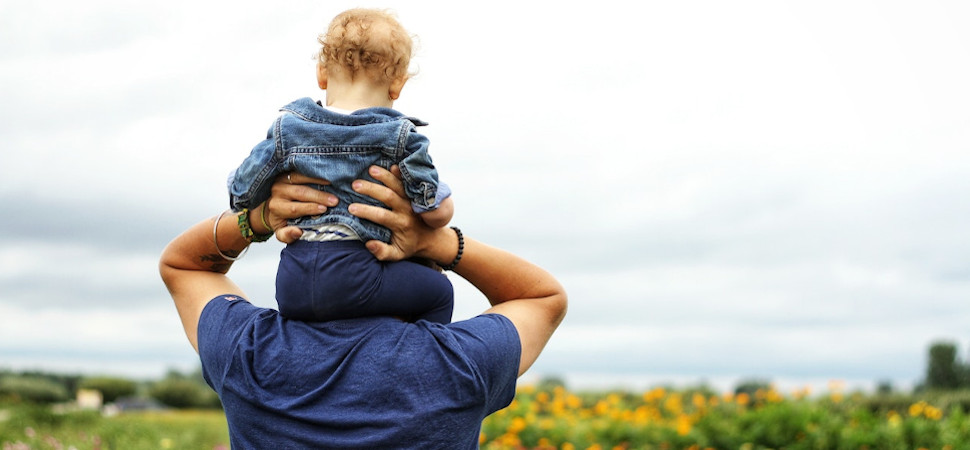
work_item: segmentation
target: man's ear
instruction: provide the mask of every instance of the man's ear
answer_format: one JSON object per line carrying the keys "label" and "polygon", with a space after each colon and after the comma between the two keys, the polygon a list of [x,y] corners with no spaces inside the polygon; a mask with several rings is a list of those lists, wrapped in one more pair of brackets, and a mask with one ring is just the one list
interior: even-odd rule
{"label": "man's ear", "polygon": [[403,88],[408,79],[407,75],[399,78],[392,81],[389,87],[388,95],[391,100],[396,100],[398,99]]}
{"label": "man's ear", "polygon": [[317,64],[317,75],[318,85],[321,90],[326,90],[328,82],[328,72],[325,65],[319,62]]}

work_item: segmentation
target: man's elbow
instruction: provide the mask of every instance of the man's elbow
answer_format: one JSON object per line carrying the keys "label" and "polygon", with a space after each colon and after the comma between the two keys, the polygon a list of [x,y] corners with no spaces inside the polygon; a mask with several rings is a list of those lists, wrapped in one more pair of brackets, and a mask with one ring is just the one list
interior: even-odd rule
{"label": "man's elbow", "polygon": [[179,271],[175,266],[170,244],[163,251],[159,259],[158,267],[159,275],[165,285],[170,289],[176,278]]}
{"label": "man's elbow", "polygon": [[557,327],[565,318],[568,308],[568,299],[565,290],[560,286],[556,293],[549,297],[548,308],[549,314],[555,327]]}

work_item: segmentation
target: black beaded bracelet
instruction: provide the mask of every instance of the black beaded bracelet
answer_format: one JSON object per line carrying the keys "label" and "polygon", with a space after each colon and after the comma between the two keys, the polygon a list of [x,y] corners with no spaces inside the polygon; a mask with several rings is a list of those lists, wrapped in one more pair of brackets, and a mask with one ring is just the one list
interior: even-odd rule
{"label": "black beaded bracelet", "polygon": [[456,232],[458,239],[458,249],[457,254],[453,261],[449,264],[440,268],[440,269],[449,271],[454,269],[460,261],[462,257],[463,253],[464,243],[463,235],[460,229],[455,226],[449,227]]}

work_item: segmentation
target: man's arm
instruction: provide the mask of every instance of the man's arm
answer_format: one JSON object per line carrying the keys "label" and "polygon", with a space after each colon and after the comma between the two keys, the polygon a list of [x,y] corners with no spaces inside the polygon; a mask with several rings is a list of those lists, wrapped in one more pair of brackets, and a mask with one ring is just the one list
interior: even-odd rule
{"label": "man's arm", "polygon": [[[251,242],[243,237],[237,224],[238,214],[224,212],[216,227],[216,217],[205,220],[193,226],[170,242],[161,255],[159,266],[160,275],[172,297],[188,338],[194,349],[198,352],[197,331],[199,317],[206,304],[218,295],[231,294],[244,296],[244,292],[225,275],[234,262],[222,256],[237,257]],[[261,216],[264,208],[268,208],[265,216],[269,225],[277,231],[277,236],[283,239],[298,237],[299,230],[292,227],[285,227],[287,219],[322,213],[329,206],[336,205],[336,197],[298,183],[328,184],[325,180],[313,179],[294,174],[291,178],[280,177],[273,186],[271,199],[250,211],[250,226],[256,234],[266,234],[272,231],[264,226]]]}
{"label": "man's arm", "polygon": [[508,318],[515,326],[520,338],[522,351],[519,369],[520,377],[533,364],[565,316],[567,308],[567,296],[562,286],[552,275],[539,267],[515,255],[497,248],[491,247],[470,238],[465,238],[464,255],[454,271],[480,290],[493,306],[485,312],[500,314]]}
{"label": "man's arm", "polygon": [[[517,329],[521,342],[522,353],[519,368],[519,376],[533,364],[553,333],[564,318],[567,307],[567,297],[563,288],[553,276],[536,265],[506,251],[489,246],[470,238],[465,238],[462,258],[454,270],[483,293],[492,306],[486,313],[500,314],[508,318]],[[458,238],[456,232],[449,228],[431,229],[411,211],[400,180],[390,172],[373,166],[369,173],[385,185],[358,180],[354,184],[354,189],[359,193],[375,198],[388,206],[391,210],[360,204],[349,205],[351,213],[391,228],[392,240],[389,245],[379,241],[366,242],[368,249],[380,260],[397,260],[414,255],[431,259],[442,265],[450,264],[458,253]]]}

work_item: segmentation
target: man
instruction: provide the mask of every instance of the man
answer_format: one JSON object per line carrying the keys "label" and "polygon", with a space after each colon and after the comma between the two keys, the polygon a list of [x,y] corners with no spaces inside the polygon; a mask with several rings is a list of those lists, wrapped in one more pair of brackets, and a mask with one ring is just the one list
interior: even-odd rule
{"label": "man", "polygon": [[160,273],[172,296],[191,345],[199,352],[207,382],[218,392],[226,411],[233,448],[477,448],[481,420],[510,403],[514,395],[515,379],[531,366],[565,315],[567,300],[561,285],[546,271],[512,254],[465,237],[453,228],[430,229],[411,209],[398,176],[374,166],[369,173],[382,184],[358,180],[353,185],[354,191],[385,203],[390,209],[360,204],[349,205],[350,213],[390,228],[392,242],[368,241],[367,248],[382,262],[420,256],[448,266],[481,291],[492,305],[481,316],[445,325],[423,321],[412,323],[389,317],[372,317],[313,323],[283,319],[275,310],[255,307],[244,300],[244,294],[225,274],[255,235],[275,234],[284,243],[299,239],[300,229],[285,226],[287,219],[321,213],[337,203],[336,197],[302,184],[328,184],[324,181],[290,173],[273,184],[273,196],[248,214],[267,220],[238,220],[233,215],[202,221],[171,242],[161,256]]}

